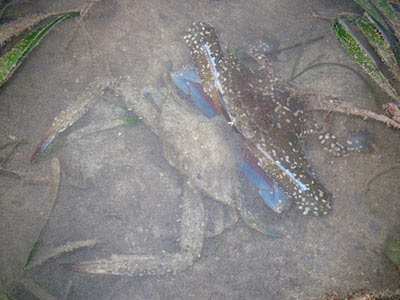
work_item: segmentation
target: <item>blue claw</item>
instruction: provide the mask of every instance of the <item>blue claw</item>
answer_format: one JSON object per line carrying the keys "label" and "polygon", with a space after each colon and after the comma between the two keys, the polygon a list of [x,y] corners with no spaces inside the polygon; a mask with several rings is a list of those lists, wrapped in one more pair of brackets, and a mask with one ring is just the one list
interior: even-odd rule
{"label": "blue claw", "polygon": [[287,194],[280,189],[264,171],[257,164],[254,158],[249,154],[247,149],[243,149],[243,159],[242,170],[245,175],[248,179],[258,191],[266,203],[271,209],[277,213],[280,213],[290,207],[292,201],[288,198]]}
{"label": "blue claw", "polygon": [[189,95],[192,101],[197,105],[204,115],[211,119],[212,118],[219,114],[213,101],[203,90],[200,77],[198,76],[193,67],[190,66],[180,71],[175,74],[171,74],[171,77],[176,86],[183,92],[187,95]]}
{"label": "blue claw", "polygon": [[200,77],[198,75],[195,70],[193,66],[186,66],[186,67],[179,71],[171,74],[172,79],[178,88],[182,91],[187,95],[191,94],[190,93],[190,83],[196,83],[200,85],[202,84]]}
{"label": "blue claw", "polygon": [[[291,205],[291,202],[286,193],[282,191],[258,165],[253,157],[247,152],[246,148],[243,152],[243,157],[242,170],[244,174],[255,188],[256,188],[268,206],[275,212],[280,213]],[[184,93],[190,96],[191,100],[198,106],[204,115],[211,119],[220,113],[218,111],[213,101],[203,90],[200,77],[197,74],[193,66],[184,68],[183,70],[171,74],[171,77],[176,86]]]}
{"label": "blue claw", "polygon": [[41,142],[39,143],[34,152],[32,156],[30,161],[32,165],[38,159],[41,154],[45,152],[48,148],[54,141],[56,137],[57,133],[58,132],[51,131],[53,132],[48,132]]}

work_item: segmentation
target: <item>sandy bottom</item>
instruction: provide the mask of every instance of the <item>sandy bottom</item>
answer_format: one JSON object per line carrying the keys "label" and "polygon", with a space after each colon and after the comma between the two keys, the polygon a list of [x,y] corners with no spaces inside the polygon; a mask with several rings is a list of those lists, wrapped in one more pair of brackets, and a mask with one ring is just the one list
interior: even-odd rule
{"label": "sandy bottom", "polygon": [[[400,147],[399,132],[388,129],[380,124],[331,115],[329,121],[333,131],[339,136],[346,136],[352,131],[368,129],[376,142],[376,154],[333,159],[311,142],[308,148],[316,172],[321,180],[335,196],[334,210],[327,218],[303,218],[290,213],[272,217],[268,221],[275,224],[288,224],[284,237],[276,239],[264,236],[247,227],[241,220],[221,234],[205,240],[201,256],[187,271],[160,276],[126,277],[76,273],[63,269],[60,264],[108,257],[112,253],[156,254],[164,251],[170,253],[178,252],[179,222],[182,190],[185,178],[165,160],[161,140],[142,121],[131,127],[121,127],[72,139],[71,134],[86,127],[105,123],[120,116],[122,110],[103,98],[56,143],[50,153],[32,167],[29,160],[37,144],[51,125],[54,117],[85,90],[89,83],[100,78],[130,76],[139,88],[158,84],[161,72],[168,60],[177,68],[190,62],[189,52],[183,41],[184,30],[194,21],[206,21],[215,27],[224,45],[233,49],[239,49],[260,38],[273,41],[283,47],[322,35],[323,39],[304,48],[287,51],[272,59],[273,66],[281,78],[288,79],[295,64],[299,71],[321,54],[321,62],[338,62],[354,67],[353,62],[341,48],[331,32],[329,23],[310,18],[310,6],[321,15],[333,17],[344,11],[354,11],[358,8],[347,1],[262,0],[242,1],[139,1],[119,0],[96,4],[83,25],[73,32],[77,20],[65,21],[46,37],[0,92],[0,146],[14,138],[24,140],[6,164],[5,168],[29,173],[36,183],[5,174],[0,174],[0,276],[4,286],[13,287],[18,299],[32,299],[21,282],[33,281],[45,291],[58,299],[244,299],[292,300],[318,297],[327,292],[345,293],[360,289],[393,289],[399,286],[399,273],[383,253],[384,241],[399,237]],[[356,104],[372,109],[376,108],[376,102],[363,81],[350,71],[333,65],[312,69],[294,82],[299,90],[340,96]],[[98,246],[64,254],[24,273],[23,266],[46,220],[51,194],[52,158],[58,158],[61,165],[61,183],[51,216],[42,233],[39,253],[46,253],[52,249],[76,241],[98,239],[103,242]],[[82,1],[36,1],[27,11],[41,12],[70,9],[82,5]],[[205,208],[210,210],[214,207],[210,199],[205,199]]]}

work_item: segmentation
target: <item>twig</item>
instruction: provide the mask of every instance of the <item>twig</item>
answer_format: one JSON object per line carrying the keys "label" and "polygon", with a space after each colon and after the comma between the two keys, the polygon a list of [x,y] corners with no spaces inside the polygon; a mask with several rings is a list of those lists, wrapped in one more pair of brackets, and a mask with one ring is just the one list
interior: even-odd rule
{"label": "twig", "polygon": [[321,64],[319,63],[315,63],[318,61],[325,55],[323,53],[316,58],[301,71],[295,75],[294,76],[295,68],[293,68],[292,73],[289,79],[289,81],[293,81],[302,75],[309,70]]}
{"label": "twig", "polygon": [[37,184],[48,184],[49,182],[49,178],[47,177],[43,177],[39,176],[35,173],[31,172],[25,172],[8,169],[0,167],[0,174],[15,176],[19,178],[24,182],[26,183]]}
{"label": "twig", "polygon": [[42,288],[36,283],[32,280],[28,279],[24,279],[20,281],[26,290],[27,290],[39,299],[42,300],[57,300],[57,298],[53,296],[46,291]]}
{"label": "twig", "polygon": [[69,298],[69,295],[71,291],[72,284],[72,280],[69,280],[68,284],[65,291],[63,299],[66,300]]}
{"label": "twig", "polygon": [[264,55],[269,56],[274,56],[288,50],[291,50],[297,48],[301,46],[309,45],[310,44],[318,41],[324,38],[324,36],[318,36],[320,37],[313,38],[304,42],[300,42],[293,45],[281,48],[263,53]]}
{"label": "twig", "polygon": [[366,185],[366,189],[378,178],[383,175],[393,170],[400,168],[400,164],[394,164],[396,165],[392,166],[389,168],[385,170],[381,171],[375,175],[374,175],[372,179],[370,179]]}
{"label": "twig", "polygon": [[312,94],[302,94],[300,96],[307,100],[305,104],[309,110],[316,110],[331,111],[336,112],[362,117],[364,120],[369,119],[373,119],[384,123],[388,126],[393,128],[400,129],[400,123],[388,117],[371,111],[366,109],[359,108],[350,103],[344,101],[338,98],[333,96],[329,96]]}
{"label": "twig", "polygon": [[347,69],[348,70],[352,72],[358,76],[369,90],[373,96],[377,105],[379,105],[378,101],[376,98],[376,93],[373,87],[366,78],[355,69],[351,67],[344,64],[332,62],[320,62],[322,63],[317,63],[310,65],[304,70],[296,75],[295,78],[291,78],[290,81],[292,81],[296,79],[307,71],[311,70],[312,69],[324,66],[336,66]]}
{"label": "twig", "polygon": [[56,200],[59,188],[60,180],[60,161],[56,158],[55,157],[52,161],[53,175],[54,181],[51,187],[50,194],[50,202],[48,212],[43,226],[40,231],[37,239],[29,254],[25,265],[24,268],[26,268],[30,266],[32,260],[36,254],[40,245],[42,241],[42,236],[44,232],[44,230],[47,226],[50,220],[50,216],[53,210],[55,201]]}
{"label": "twig", "polygon": [[399,105],[398,105],[394,103],[388,103],[383,105],[382,106],[382,107],[388,116],[397,122],[399,122],[400,124],[400,109]]}
{"label": "twig", "polygon": [[110,76],[112,75],[109,62],[108,61],[106,57],[102,52],[95,41],[89,32],[84,23],[82,23],[82,27],[85,32],[87,35],[89,39],[94,45],[98,51],[102,53],[104,58],[105,63],[108,74]]}
{"label": "twig", "polygon": [[9,153],[7,155],[0,163],[0,167],[3,167],[18,147],[24,140],[20,140],[15,142],[13,143],[15,143],[13,147]]}
{"label": "twig", "polygon": [[93,6],[96,3],[100,1],[101,0],[92,0],[90,3],[81,9],[80,10],[80,17],[73,29],[71,34],[71,38],[67,41],[65,48],[65,49],[69,48],[69,47],[72,42],[73,37],[79,27],[81,27],[84,18],[88,15],[90,10]]}
{"label": "twig", "polygon": [[[291,78],[293,78],[297,68],[298,67],[300,62],[300,58],[301,58],[304,52],[305,47],[308,43],[307,41],[303,41],[300,45],[299,47],[300,47],[294,64],[292,70],[290,77]],[[312,24],[310,29],[309,32],[313,32],[312,27],[313,29],[313,24]]]}
{"label": "twig", "polygon": [[68,49],[72,42],[74,34],[75,34],[79,26],[83,31],[84,31],[89,40],[93,43],[95,47],[102,55],[104,59],[106,68],[109,75],[111,76],[111,70],[109,62],[104,54],[91,35],[85,25],[83,21],[84,19],[89,13],[93,6],[97,3],[101,1],[102,0],[93,0],[87,5],[81,9],[80,13],[80,17],[77,23],[72,31],[70,39],[66,43],[64,49]]}
{"label": "twig", "polygon": [[9,4],[5,4],[3,8],[1,9],[0,14],[0,19],[2,17],[6,9],[14,3],[7,3]]}

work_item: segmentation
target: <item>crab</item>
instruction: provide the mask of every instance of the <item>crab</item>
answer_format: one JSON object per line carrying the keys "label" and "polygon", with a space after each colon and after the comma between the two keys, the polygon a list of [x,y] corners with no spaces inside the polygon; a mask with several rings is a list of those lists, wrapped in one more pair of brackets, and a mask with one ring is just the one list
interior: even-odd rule
{"label": "crab", "polygon": [[[169,163],[186,176],[182,195],[182,214],[180,218],[181,235],[179,241],[181,251],[173,254],[149,255],[113,255],[108,259],[93,262],[77,264],[64,264],[67,269],[92,273],[136,276],[153,275],[160,275],[170,272],[178,272],[189,268],[200,255],[204,237],[220,234],[226,227],[216,228],[215,232],[207,232],[206,227],[207,223],[202,198],[204,193],[234,211],[238,211],[244,218],[249,226],[261,232],[271,235],[278,234],[273,232],[268,228],[262,228],[253,215],[248,210],[243,202],[244,196],[241,190],[237,167],[236,154],[231,151],[234,141],[226,139],[222,119],[217,122],[211,122],[205,117],[200,114],[184,100],[168,90],[161,90],[163,94],[153,89],[138,90],[127,77],[116,89],[123,97],[128,107],[134,110],[154,132],[162,138],[164,154]],[[150,92],[162,102],[158,104],[145,96]],[[229,226],[235,224],[238,220],[237,214],[232,214]],[[225,130],[231,130],[226,125]]]}
{"label": "crab", "polygon": [[[135,276],[158,275],[186,270],[200,257],[204,239],[207,235],[205,228],[207,222],[202,197],[205,194],[236,212],[248,226],[268,236],[280,236],[259,219],[256,212],[249,206],[242,190],[237,161],[236,143],[244,144],[247,150],[254,156],[257,165],[265,171],[284,192],[294,200],[298,211],[303,215],[326,215],[331,208],[332,195],[315,176],[303,148],[304,137],[315,131],[316,127],[307,125],[309,118],[307,109],[328,109],[317,101],[328,104],[338,100],[334,98],[322,98],[315,95],[300,95],[272,74],[261,48],[253,47],[249,53],[261,64],[254,70],[242,66],[230,53],[224,58],[213,27],[201,22],[193,25],[185,37],[190,48],[205,90],[223,113],[223,117],[211,120],[201,114],[187,101],[176,95],[169,85],[161,90],[149,88],[140,91],[128,77],[118,83],[101,87],[101,92],[111,87],[124,99],[126,106],[135,111],[163,141],[164,156],[170,164],[179,170],[186,178],[182,195],[182,214],[180,218],[181,235],[179,239],[180,250],[176,253],[162,253],[158,255],[124,255],[114,254],[109,258],[75,264],[62,264],[69,270],[91,273]],[[75,115],[74,109],[55,122],[57,129],[50,130],[35,152],[35,159],[57,135],[56,130],[62,131],[83,114],[95,101],[81,102]],[[319,135],[320,143],[329,145],[328,150],[337,153],[346,153],[351,147],[341,145],[332,134]],[[359,109],[355,114],[364,115],[365,110]],[[236,215],[228,226],[239,219]],[[347,112],[348,106],[343,106],[342,111]],[[224,231],[224,227],[214,234],[219,234]],[[250,100],[247,104],[242,100]]]}

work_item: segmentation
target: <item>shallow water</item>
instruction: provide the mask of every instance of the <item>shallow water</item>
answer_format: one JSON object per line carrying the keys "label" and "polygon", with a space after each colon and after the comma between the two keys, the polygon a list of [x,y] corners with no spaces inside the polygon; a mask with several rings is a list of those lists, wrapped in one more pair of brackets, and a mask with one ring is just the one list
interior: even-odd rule
{"label": "shallow water", "polygon": [[[0,145],[7,143],[10,136],[26,139],[5,166],[10,169],[33,172],[38,177],[49,176],[51,159],[56,156],[61,162],[61,183],[55,206],[44,232],[39,252],[45,253],[50,249],[74,241],[97,238],[104,242],[99,246],[65,254],[23,274],[22,270],[28,255],[45,221],[50,194],[48,186],[28,183],[11,176],[0,175],[0,238],[0,274],[3,285],[24,289],[17,282],[23,277],[32,279],[50,294],[61,299],[288,299],[305,299],[322,296],[327,291],[344,293],[360,289],[392,289],[400,285],[398,272],[381,251],[388,236],[399,235],[399,168],[375,176],[399,163],[400,145],[399,132],[392,131],[379,124],[352,119],[345,116],[330,116],[329,123],[336,135],[345,137],[354,131],[368,129],[376,141],[377,154],[342,158],[331,158],[311,141],[308,146],[313,165],[319,178],[336,196],[332,213],[326,218],[301,217],[290,212],[280,216],[264,211],[267,221],[285,233],[285,238],[275,239],[266,237],[246,226],[242,220],[221,234],[205,240],[201,256],[192,267],[182,273],[159,276],[125,277],[74,273],[61,268],[58,263],[69,263],[108,257],[112,253],[156,254],[161,252],[174,253],[179,251],[179,224],[181,199],[185,178],[165,160],[161,140],[142,122],[133,127],[122,127],[73,139],[72,134],[119,117],[123,110],[102,99],[54,145],[53,150],[36,165],[30,166],[29,159],[37,144],[50,126],[54,117],[82,92],[89,83],[99,78],[130,76],[139,89],[160,84],[160,74],[166,63],[171,60],[175,68],[190,62],[190,56],[183,40],[183,33],[192,22],[203,20],[215,27],[224,46],[238,49],[261,38],[277,40],[282,48],[323,34],[323,39],[304,48],[284,52],[273,58],[274,70],[284,79],[289,77],[293,67],[297,62],[299,71],[319,55],[324,54],[322,61],[354,65],[332,35],[329,23],[311,18],[309,6],[322,15],[333,17],[341,11],[356,11],[356,6],[344,1],[265,0],[261,1],[134,1],[122,0],[96,4],[85,24],[88,32],[78,27],[69,46],[65,48],[76,23],[73,19],[63,23],[47,36],[1,91],[0,114]],[[365,85],[358,77],[344,69],[326,66],[312,70],[294,82],[298,89],[340,96],[356,104],[374,109],[374,99]],[[38,1],[34,11],[65,10],[81,5],[81,1],[57,2]],[[204,196],[206,211],[221,211],[214,202]],[[249,188],[248,198],[253,200],[256,194]]]}

